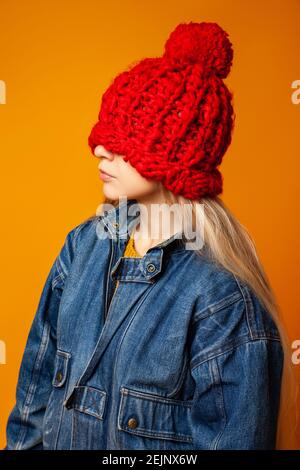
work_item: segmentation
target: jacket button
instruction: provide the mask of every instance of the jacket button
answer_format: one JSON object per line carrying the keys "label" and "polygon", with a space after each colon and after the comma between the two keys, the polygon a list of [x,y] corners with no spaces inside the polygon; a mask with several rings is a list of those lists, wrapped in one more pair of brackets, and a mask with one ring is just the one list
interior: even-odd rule
{"label": "jacket button", "polygon": [[154,272],[156,268],[154,264],[153,263],[149,263],[147,266],[147,271],[150,272]]}
{"label": "jacket button", "polygon": [[138,423],[136,419],[135,418],[131,418],[127,421],[129,422],[127,423],[129,428],[134,429],[137,427]]}
{"label": "jacket button", "polygon": [[62,372],[58,371],[60,372],[57,372],[56,377],[55,377],[57,382],[61,382],[61,381],[63,377]]}

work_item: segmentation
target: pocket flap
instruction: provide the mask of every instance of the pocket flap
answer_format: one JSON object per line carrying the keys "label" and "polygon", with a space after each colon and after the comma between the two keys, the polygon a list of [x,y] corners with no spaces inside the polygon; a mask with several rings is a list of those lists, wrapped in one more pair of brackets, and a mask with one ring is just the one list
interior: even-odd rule
{"label": "pocket flap", "polygon": [[104,412],[106,404],[107,397],[107,393],[103,390],[98,389],[94,387],[88,386],[75,386],[73,393],[73,399],[71,403],[72,407],[77,410],[95,417],[101,419],[103,419]]}
{"label": "pocket flap", "polygon": [[192,402],[173,399],[146,392],[137,391],[124,387],[120,388],[121,398],[118,419],[118,428],[129,433],[144,436],[156,438],[167,439],[183,442],[193,442],[191,420],[191,410]]}
{"label": "pocket flap", "polygon": [[63,386],[66,380],[67,375],[68,371],[68,365],[71,354],[67,352],[61,350],[57,350],[55,359],[54,372],[54,376],[52,381],[52,385],[55,387],[59,387]]}

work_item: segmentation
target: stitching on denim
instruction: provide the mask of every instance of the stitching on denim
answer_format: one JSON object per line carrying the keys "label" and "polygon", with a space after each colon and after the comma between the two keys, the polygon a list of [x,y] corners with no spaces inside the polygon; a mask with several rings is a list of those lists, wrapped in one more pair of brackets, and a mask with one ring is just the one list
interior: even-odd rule
{"label": "stitching on denim", "polygon": [[57,261],[57,269],[63,280],[64,281],[67,276],[69,271],[66,266],[63,262],[60,256],[58,256]]}
{"label": "stitching on denim", "polygon": [[[92,390],[104,396],[108,395],[106,394],[108,393],[104,390],[101,390],[95,387],[84,385],[78,385],[74,388],[79,389],[83,389],[87,388]],[[83,394],[83,391],[82,392]]]}
{"label": "stitching on denim", "polygon": [[207,360],[211,359],[215,357],[219,354],[238,346],[243,343],[251,340],[248,333],[247,333],[235,338],[230,339],[225,342],[221,343],[218,347],[203,353],[203,351],[201,351],[197,354],[194,355],[190,362],[190,365],[192,369],[196,366],[192,366],[193,362],[200,363],[204,362]]}
{"label": "stitching on denim", "polygon": [[96,216],[95,218],[86,220],[77,226],[74,230],[74,236],[72,240],[73,251],[75,252],[78,247],[77,245],[78,243],[78,238],[79,234],[82,230],[84,228],[88,225],[90,224],[92,225],[97,223],[98,221],[98,217]]}
{"label": "stitching on denim", "polygon": [[191,401],[183,400],[179,400],[161,396],[159,395],[152,394],[149,392],[135,391],[137,390],[130,389],[126,387],[122,387],[122,393],[127,396],[132,397],[143,400],[152,401],[152,402],[165,404],[173,406],[178,406],[190,408],[192,405]]}
{"label": "stitching on denim", "polygon": [[34,364],[30,383],[28,387],[23,409],[20,414],[22,424],[24,425],[23,430],[21,427],[18,439],[15,446],[15,449],[20,449],[24,441],[26,435],[27,429],[25,426],[28,420],[30,410],[30,406],[32,402],[37,386],[38,378],[37,374],[40,372],[40,367],[49,343],[50,330],[50,326],[44,319],[42,337],[37,355]]}
{"label": "stitching on denim", "polygon": [[71,353],[58,348],[57,350],[57,354],[64,357],[65,359],[69,359],[71,357]]}
{"label": "stitching on denim", "polygon": [[[71,356],[71,354],[67,352],[57,349],[56,353],[55,362],[55,367],[54,376],[52,381],[52,385],[55,387],[61,387],[65,383],[67,376],[69,364],[69,359]],[[63,377],[61,381],[59,382],[56,381],[56,372],[61,369],[62,367],[63,373]]]}
{"label": "stitching on denim", "polygon": [[[239,301],[243,299],[243,298],[238,291],[235,291],[235,292],[213,304],[210,305],[204,309],[194,314],[194,319],[193,317],[192,323],[193,325],[199,321],[203,320],[212,315],[221,311],[231,305],[234,304],[238,303]],[[237,294],[239,294],[238,298]],[[205,312],[207,312],[206,316]]]}
{"label": "stitching on denim", "polygon": [[[62,284],[64,283],[65,276],[61,274],[61,272],[55,276],[52,281],[52,292],[57,285],[58,285],[61,280]],[[56,268],[58,271],[57,267],[57,264],[56,263]],[[56,262],[57,263],[57,260]]]}
{"label": "stitching on denim", "polygon": [[52,289],[54,289],[54,288],[59,282],[60,280],[63,284],[64,282],[67,274],[65,274],[65,273],[61,267],[61,264],[60,257],[58,256],[55,261],[55,266],[58,273],[54,278],[52,281]]}
{"label": "stitching on denim", "polygon": [[151,279],[148,280],[141,277],[133,276],[121,276],[119,275],[114,277],[116,279],[114,280],[122,281],[135,282],[153,284],[155,283],[155,281]]}
{"label": "stitching on denim", "polygon": [[193,438],[190,436],[185,434],[177,433],[178,434],[167,432],[161,433],[149,430],[149,429],[139,427],[138,430],[133,431],[133,430],[125,426],[120,429],[134,435],[138,435],[146,437],[162,439],[169,440],[173,440],[181,442],[193,442]]}
{"label": "stitching on denim", "polygon": [[77,248],[77,239],[80,232],[87,223],[88,222],[84,222],[80,224],[74,229],[74,235],[72,241],[72,246],[74,251],[74,253]]}
{"label": "stitching on denim", "polygon": [[[56,451],[58,442],[60,430],[61,430],[61,425],[63,420],[63,416],[66,411],[65,407],[61,405],[60,409],[60,413],[59,420],[56,433],[56,437],[54,443],[54,451],[55,449]],[[62,399],[62,403],[65,401],[67,392],[67,388],[69,379],[69,375],[68,375],[66,384],[63,395]]]}
{"label": "stitching on denim", "polygon": [[173,389],[171,393],[168,394],[168,398],[172,398],[172,395],[176,395],[179,391],[186,376],[186,374],[188,367],[188,356],[189,355],[185,354],[184,361],[179,379],[177,383]]}
{"label": "stitching on denim", "polygon": [[227,348],[217,353],[213,352],[212,351],[212,356],[209,356],[199,362],[198,362],[193,366],[191,367],[191,371],[193,370],[202,364],[206,362],[221,356],[236,349],[241,346],[247,343],[251,343],[261,341],[273,341],[280,342],[280,338],[272,336],[264,335],[265,336],[257,337],[250,339],[247,335],[245,340],[241,340],[236,343],[238,344],[233,344]]}
{"label": "stitching on denim", "polygon": [[[153,285],[149,287],[149,290],[145,292],[139,300],[126,328],[119,342],[117,352],[116,350],[115,357],[113,371],[113,384],[115,381],[115,377],[118,359],[118,357],[122,344],[127,332],[130,328],[131,324],[133,321],[139,310],[151,292],[155,285],[155,283],[153,283]],[[118,438],[117,437],[118,445],[121,445]]]}
{"label": "stitching on denim", "polygon": [[[101,420],[105,419],[104,418],[104,414],[107,406],[107,392],[103,390],[100,390],[94,387],[86,386],[78,386],[74,387],[79,390],[79,400],[81,400],[83,396],[85,397],[82,403],[76,403],[76,398],[73,408],[79,411]],[[92,394],[91,401],[93,403],[85,405],[84,400],[87,400],[87,396],[90,395],[89,390],[92,390],[91,394],[94,392],[101,396],[101,398],[98,397],[99,403],[95,400],[98,400]],[[99,411],[95,411],[89,408],[93,405]],[[86,388],[88,389],[85,395],[83,395]]]}
{"label": "stitching on denim", "polygon": [[152,438],[171,439],[181,442],[193,442],[193,437],[185,434],[165,432],[166,433],[161,433],[153,431],[140,427],[136,430],[132,430],[122,423],[121,417],[125,416],[124,412],[126,397],[129,396],[125,393],[122,393],[122,386],[121,389],[121,401],[119,405],[118,420],[118,430],[125,431],[131,434],[135,435],[139,435]]}
{"label": "stitching on denim", "polygon": [[75,438],[77,431],[76,414],[74,407],[72,410],[72,414],[71,431],[71,441],[70,446],[71,450],[74,449],[72,450],[76,449],[75,442]]}
{"label": "stitching on denim", "polygon": [[93,417],[99,420],[103,421],[103,418],[96,412],[94,412],[87,407],[83,407],[82,405],[76,405],[74,406],[74,410],[75,410]]}
{"label": "stitching on denim", "polygon": [[236,282],[240,290],[244,300],[246,316],[247,323],[250,335],[253,340],[254,337],[253,332],[251,328],[248,302],[250,303],[250,308],[254,309],[253,308],[253,306],[249,294],[248,296],[248,292],[246,289],[246,285],[244,285],[245,289],[245,291],[242,287],[241,284],[236,275],[234,275]]}
{"label": "stitching on denim", "polygon": [[[58,284],[60,280],[64,283],[66,278],[68,275],[69,271],[58,255],[55,262],[58,273],[54,278],[52,282],[52,289],[54,289],[57,284]],[[71,243],[73,252],[74,254],[77,248],[77,242],[78,236],[81,231],[87,224],[92,223],[93,223],[95,219],[91,219],[93,220],[88,220],[80,224],[76,227],[70,232],[68,234],[66,238],[71,237]]]}
{"label": "stitching on denim", "polygon": [[[87,400],[87,396],[89,397],[90,401],[90,403],[86,404],[84,402],[82,403],[75,404],[74,408],[78,409],[78,410],[102,420],[103,413],[104,409],[106,394],[102,392],[97,390],[97,393],[99,393],[102,395],[101,398],[98,404],[98,398],[100,397],[95,397],[92,392],[90,393],[87,389],[86,391],[85,400]],[[93,411],[93,406],[96,411]]]}
{"label": "stitching on denim", "polygon": [[49,435],[47,436],[44,431],[46,430],[49,425],[49,410],[48,405],[52,402],[53,396],[54,392],[55,394],[55,390],[53,387],[50,393],[45,411],[43,418],[42,424],[43,432],[42,441],[43,445],[43,449],[45,450],[49,449],[50,445],[49,439]]}
{"label": "stitching on denim", "polygon": [[[212,362],[211,363],[211,371],[212,371],[214,378],[215,376],[217,380],[218,381],[214,383],[219,386],[221,398],[220,399],[220,408],[222,413],[223,423],[223,429],[221,429],[213,442],[212,441],[211,449],[216,450],[219,442],[223,434],[227,424],[227,418],[226,414],[225,405],[224,395],[221,377],[221,375],[217,358],[214,358]],[[214,374],[212,365],[215,364],[215,369],[216,373]]]}
{"label": "stitching on denim", "polygon": [[[58,350],[59,353],[64,356],[65,361],[67,366],[65,381],[65,386],[63,395],[62,399],[62,403],[64,403],[66,399],[67,391],[70,378],[69,369],[69,360],[72,355],[70,353],[60,350]],[[64,414],[66,410],[64,406],[60,406],[60,413],[59,420],[57,428],[56,435],[54,442],[54,451],[55,449],[56,451],[58,442],[60,430],[61,430],[61,425],[63,418]]]}
{"label": "stitching on denim", "polygon": [[[123,409],[125,405],[125,401],[124,396],[120,388],[119,397],[119,402],[118,406],[119,410],[118,411],[117,424],[118,430],[122,430],[123,429],[121,425],[121,416],[123,416]],[[118,443],[121,447],[121,443],[119,442]]]}
{"label": "stitching on denim", "polygon": [[[117,351],[116,351],[114,364],[113,371],[113,383],[115,382],[115,378],[118,360],[119,353],[123,342],[125,337],[126,337],[127,332],[130,330],[131,324],[134,320],[135,317],[145,301],[152,291],[155,285],[154,281],[153,284],[149,289],[149,290],[144,293],[142,297],[139,301],[132,315],[126,328],[121,337],[119,342]],[[116,440],[119,447],[122,448],[119,436],[118,436]],[[119,409],[118,418],[119,420],[120,411]],[[123,430],[119,426],[118,424],[118,429]],[[113,391],[112,389],[112,393],[113,395]]]}

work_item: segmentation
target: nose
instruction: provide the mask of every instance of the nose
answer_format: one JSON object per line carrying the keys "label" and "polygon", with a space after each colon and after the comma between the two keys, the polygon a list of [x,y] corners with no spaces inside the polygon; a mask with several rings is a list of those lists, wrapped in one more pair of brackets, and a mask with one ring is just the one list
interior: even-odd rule
{"label": "nose", "polygon": [[97,145],[94,150],[94,155],[97,157],[104,157],[110,160],[113,160],[114,156],[112,152],[110,152],[104,148],[105,147],[101,145]]}

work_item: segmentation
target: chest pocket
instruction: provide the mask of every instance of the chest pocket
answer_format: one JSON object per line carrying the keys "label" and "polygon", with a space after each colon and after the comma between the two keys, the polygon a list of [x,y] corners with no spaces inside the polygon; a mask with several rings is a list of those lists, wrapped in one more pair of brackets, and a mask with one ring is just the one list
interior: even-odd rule
{"label": "chest pocket", "polygon": [[[166,448],[165,444],[157,445],[161,440],[165,441],[167,440],[180,443],[193,443],[191,420],[191,410],[192,402],[167,398],[150,393],[144,392],[123,387],[120,389],[121,397],[118,416],[118,429],[134,436],[140,436],[152,438],[153,448]],[[144,448],[147,446],[144,439],[142,443]],[[133,446],[133,442],[131,439],[130,447],[138,448]],[[125,447],[127,445],[123,438],[123,443]]]}

